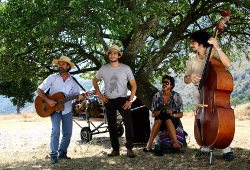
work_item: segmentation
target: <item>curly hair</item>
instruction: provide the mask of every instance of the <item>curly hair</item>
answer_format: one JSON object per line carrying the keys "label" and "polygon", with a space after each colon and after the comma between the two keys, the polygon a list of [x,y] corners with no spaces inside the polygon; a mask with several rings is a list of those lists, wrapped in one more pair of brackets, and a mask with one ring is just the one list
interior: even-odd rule
{"label": "curly hair", "polygon": [[171,91],[175,86],[175,82],[174,78],[168,75],[166,75],[162,77],[162,84],[166,78],[167,79],[170,80],[171,85],[170,83],[171,87],[172,85]]}
{"label": "curly hair", "polygon": [[207,42],[210,37],[209,33],[204,31],[195,31],[197,32],[193,32],[190,36],[190,39],[195,41],[199,43],[199,44],[203,44],[204,47],[208,47],[211,45]]}

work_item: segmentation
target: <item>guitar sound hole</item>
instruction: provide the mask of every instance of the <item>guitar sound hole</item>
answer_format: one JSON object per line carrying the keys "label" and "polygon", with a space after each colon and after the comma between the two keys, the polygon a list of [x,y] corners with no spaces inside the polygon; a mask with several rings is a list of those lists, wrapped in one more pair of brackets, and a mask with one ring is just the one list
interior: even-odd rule
{"label": "guitar sound hole", "polygon": [[46,108],[46,103],[47,102],[43,101],[43,110],[46,111],[47,109],[46,110],[47,106]]}

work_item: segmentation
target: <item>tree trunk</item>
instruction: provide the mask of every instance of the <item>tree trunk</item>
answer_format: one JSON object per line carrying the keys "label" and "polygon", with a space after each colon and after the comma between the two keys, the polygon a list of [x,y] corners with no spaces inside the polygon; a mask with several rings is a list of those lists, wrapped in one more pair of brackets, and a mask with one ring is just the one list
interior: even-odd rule
{"label": "tree trunk", "polygon": [[138,77],[136,78],[137,86],[137,90],[136,94],[138,98],[142,101],[144,105],[150,109],[151,109],[152,98],[153,96],[157,91],[157,90],[148,80],[148,78],[144,77]]}
{"label": "tree trunk", "polygon": [[20,111],[21,106],[20,105],[20,101],[17,97],[16,101],[17,99],[17,106],[16,104],[17,108],[16,107],[17,114],[18,114],[22,113]]}

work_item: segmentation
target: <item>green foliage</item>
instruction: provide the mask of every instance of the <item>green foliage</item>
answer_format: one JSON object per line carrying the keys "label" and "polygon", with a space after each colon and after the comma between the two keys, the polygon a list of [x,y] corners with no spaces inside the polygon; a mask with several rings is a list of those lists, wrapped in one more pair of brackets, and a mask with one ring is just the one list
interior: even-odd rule
{"label": "green foliage", "polygon": [[231,105],[235,107],[236,106],[243,103],[242,102],[239,98],[231,98]]}
{"label": "green foliage", "polygon": [[[141,86],[146,84],[150,85],[163,74],[180,75],[183,71],[185,67],[185,62],[188,57],[189,49],[189,38],[190,33],[196,30],[207,30],[212,33],[213,27],[220,17],[218,9],[229,8],[233,14],[227,27],[221,35],[220,41],[224,50],[229,54],[231,58],[236,60],[240,54],[241,50],[246,48],[249,37],[249,6],[245,1],[233,0],[227,3],[222,0],[212,1],[202,1],[204,0],[190,1],[186,0],[180,1],[149,1],[143,0],[135,1],[93,0],[89,1],[71,0],[67,1],[55,0],[51,1],[37,0],[9,0],[0,4],[0,80],[9,81],[24,77],[38,81],[50,74],[56,71],[51,63],[52,59],[57,58],[63,54],[72,58],[72,60],[77,65],[76,69],[72,70],[72,74],[85,74],[91,71],[88,77],[92,76],[93,71],[97,71],[102,65],[108,62],[105,52],[111,44],[115,43],[121,46],[123,50],[122,62],[129,65],[133,69],[135,76],[140,82],[138,90],[138,95],[148,101],[151,96],[145,96],[144,88],[152,88]],[[245,57],[249,57],[248,53]]]}
{"label": "green foliage", "polygon": [[17,112],[21,111],[20,110],[20,108],[24,107],[25,103],[28,102],[33,102],[34,92],[36,88],[36,84],[30,80],[28,79],[26,79],[22,78],[24,79],[19,79],[15,81],[7,82],[9,81],[0,81],[0,94],[12,99],[11,100],[13,104],[13,105],[17,106]]}
{"label": "green foliage", "polygon": [[187,104],[185,104],[184,107],[184,112],[189,112],[194,110],[194,105],[189,103]]}

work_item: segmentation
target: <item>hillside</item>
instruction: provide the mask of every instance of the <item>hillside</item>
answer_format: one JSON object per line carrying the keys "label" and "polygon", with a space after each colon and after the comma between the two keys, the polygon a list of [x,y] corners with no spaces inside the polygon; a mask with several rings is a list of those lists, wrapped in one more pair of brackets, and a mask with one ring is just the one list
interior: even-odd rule
{"label": "hillside", "polygon": [[[250,69],[249,64],[250,66],[250,61],[247,61],[244,57],[241,62],[237,62],[233,63],[232,67],[230,67],[229,71],[230,71],[233,77],[234,81],[234,89],[232,93],[231,94],[231,105],[235,107],[236,105],[248,102],[250,101]],[[187,85],[183,82],[183,75],[180,80],[180,78],[179,77],[176,81],[176,85],[175,90],[181,93],[186,108],[190,108],[190,106],[192,103],[192,88],[193,86],[191,84]]]}
{"label": "hillside", "polygon": [[[234,91],[232,92],[231,99],[231,105],[233,106],[250,101],[250,68],[249,66],[250,62],[243,58],[242,62],[237,62],[233,63],[233,65],[230,69],[230,71],[234,79]],[[183,76],[179,78],[176,78],[176,85],[175,90],[180,93],[181,93],[185,106],[186,109],[190,109],[192,105],[192,85],[186,85],[183,81]],[[16,109],[12,104],[10,100],[10,99],[3,97],[5,96],[0,96],[0,114],[2,114],[15,113]],[[78,77],[77,79],[79,80],[81,84],[86,90],[90,90],[92,86],[91,81],[92,80],[82,80],[82,79]],[[21,111],[33,111],[34,109],[33,104],[31,103],[27,103],[25,107],[26,108],[21,109]]]}

